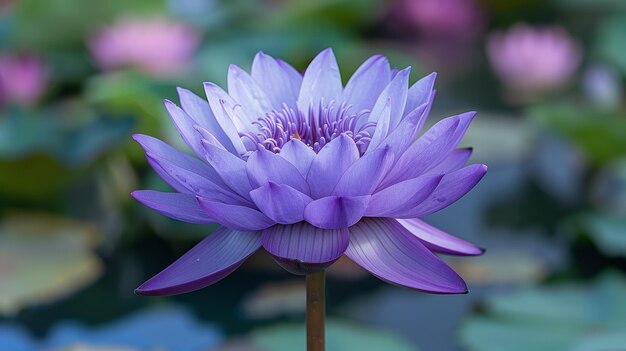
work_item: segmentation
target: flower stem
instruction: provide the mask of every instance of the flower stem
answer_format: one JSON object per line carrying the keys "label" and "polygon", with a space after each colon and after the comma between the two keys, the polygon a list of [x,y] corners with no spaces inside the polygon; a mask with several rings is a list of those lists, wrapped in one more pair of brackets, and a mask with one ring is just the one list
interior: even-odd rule
{"label": "flower stem", "polygon": [[325,270],[306,275],[306,321],[307,339],[307,351],[325,351]]}

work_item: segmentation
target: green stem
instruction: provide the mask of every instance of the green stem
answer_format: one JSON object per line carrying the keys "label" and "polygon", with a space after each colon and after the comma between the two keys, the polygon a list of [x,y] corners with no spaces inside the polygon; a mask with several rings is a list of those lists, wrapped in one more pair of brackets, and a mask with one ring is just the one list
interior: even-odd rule
{"label": "green stem", "polygon": [[323,270],[318,272],[306,275],[306,313],[307,347],[307,351],[325,351],[325,271]]}

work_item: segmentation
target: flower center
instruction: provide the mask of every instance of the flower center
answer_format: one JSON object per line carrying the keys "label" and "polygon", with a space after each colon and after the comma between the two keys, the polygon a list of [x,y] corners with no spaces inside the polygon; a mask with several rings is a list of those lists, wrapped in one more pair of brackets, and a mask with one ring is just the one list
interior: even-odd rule
{"label": "flower center", "polygon": [[259,128],[256,132],[241,132],[240,137],[248,139],[254,143],[278,154],[283,145],[291,139],[298,139],[310,147],[316,154],[329,142],[340,135],[345,134],[353,139],[361,154],[365,152],[373,134],[376,124],[372,122],[359,123],[360,119],[368,117],[370,110],[365,110],[354,113],[350,112],[351,105],[344,103],[336,107],[336,102],[332,101],[326,105],[322,103],[317,107],[312,106],[305,112],[293,109],[284,104],[282,110],[273,110],[253,123]]}

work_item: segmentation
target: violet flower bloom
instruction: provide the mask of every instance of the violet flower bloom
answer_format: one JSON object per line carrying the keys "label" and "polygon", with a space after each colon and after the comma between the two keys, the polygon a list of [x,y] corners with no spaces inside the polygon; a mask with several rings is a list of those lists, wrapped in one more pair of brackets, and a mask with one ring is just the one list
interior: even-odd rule
{"label": "violet flower bloom", "polygon": [[108,27],[103,28],[95,37],[91,38],[88,44],[89,48],[97,62],[103,69],[108,70],[128,66],[132,66],[143,70],[151,74],[159,76],[166,76],[176,73],[188,63],[199,42],[199,35],[186,25],[161,18],[151,19],[123,19]]}
{"label": "violet flower bloom", "polygon": [[228,71],[228,93],[212,83],[204,83],[208,102],[184,89],[178,90],[182,108],[167,100],[165,105],[180,134],[196,157],[183,153],[150,136],[135,135],[135,140],[145,149],[148,162],[177,192],[135,191],[132,195],[143,204],[176,220],[200,224],[219,223],[221,227],[167,268],[135,290],[139,295],[164,295],[184,293],[215,283],[235,270],[247,258],[263,246],[284,269],[297,274],[307,274],[326,268],[344,254],[379,278],[397,285],[434,293],[466,293],[464,280],[434,254],[481,255],[482,249],[431,226],[418,218],[449,206],[474,187],[488,169],[482,164],[465,165],[472,150],[457,147],[475,113],[469,112],[441,120],[416,140],[433,103],[435,74],[431,74],[408,88],[409,69],[391,70],[386,57],[376,55],[364,62],[344,88],[333,52],[329,48],[317,56],[302,75],[285,62],[260,53],[255,57],[250,74],[233,64]]}
{"label": "violet flower bloom", "polygon": [[405,18],[419,31],[426,36],[457,38],[472,38],[481,33],[484,27],[484,17],[480,8],[475,0],[405,0],[400,2],[396,11],[399,11],[398,16]]}
{"label": "violet flower bloom", "polygon": [[9,101],[24,105],[29,105],[35,103],[41,96],[45,90],[47,83],[47,77],[46,70],[42,61],[35,56],[27,55],[14,56],[6,54],[0,54],[0,104]]}
{"label": "violet flower bloom", "polygon": [[487,51],[488,57],[495,72],[506,87],[510,89],[512,93],[519,94],[521,99],[532,98],[559,89],[566,84],[580,64],[582,53],[576,42],[561,27],[533,27],[526,25],[516,25],[504,34],[500,32],[492,34],[488,40]]}

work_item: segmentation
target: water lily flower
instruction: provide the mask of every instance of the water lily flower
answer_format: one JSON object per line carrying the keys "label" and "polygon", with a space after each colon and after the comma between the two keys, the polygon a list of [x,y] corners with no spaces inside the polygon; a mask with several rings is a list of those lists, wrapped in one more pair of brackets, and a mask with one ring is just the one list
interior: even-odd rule
{"label": "water lily flower", "polygon": [[36,102],[41,96],[45,90],[47,85],[47,77],[45,65],[38,57],[31,55],[22,55],[0,54],[0,104],[6,102],[13,102],[24,105],[30,105]]}
{"label": "water lily flower", "polygon": [[285,62],[262,53],[256,55],[250,73],[232,64],[228,72],[228,92],[213,83],[204,83],[207,101],[182,88],[178,89],[181,108],[168,100],[165,105],[176,128],[195,156],[176,150],[162,141],[146,135],[134,135],[135,139],[145,150],[148,163],[176,192],[141,190],[132,193],[135,199],[152,209],[176,220],[200,224],[218,223],[220,227],[171,265],[139,287],[136,292],[141,295],[165,295],[185,293],[213,284],[231,273],[262,246],[284,269],[297,274],[307,274],[324,269],[344,255],[384,281],[421,291],[450,294],[468,292],[463,280],[435,254],[481,255],[482,249],[432,226],[420,219],[455,202],[475,186],[488,169],[484,164],[466,165],[472,150],[457,147],[476,113],[470,112],[442,119],[418,138],[434,99],[435,74],[429,75],[409,87],[409,68],[393,71],[384,55],[373,56],[360,66],[344,87],[333,51],[328,48],[313,59],[303,75]]}
{"label": "water lily flower", "polygon": [[563,87],[569,80],[580,64],[582,57],[581,49],[563,28],[557,27],[534,27],[521,24],[515,26],[506,32],[496,32],[489,37],[487,45],[487,52],[492,68],[503,83],[510,90],[513,100],[531,100],[543,94],[551,92]]}
{"label": "water lily flower", "polygon": [[139,19],[135,18],[122,18],[112,25],[102,29],[93,37],[89,39],[88,47],[97,62],[103,69],[108,70],[129,66],[141,69],[150,74],[158,76],[166,76],[176,73],[186,66],[199,42],[199,34],[191,28],[183,24],[164,18]]}
{"label": "water lily flower", "polygon": [[456,39],[469,39],[474,38],[481,33],[485,26],[484,16],[481,9],[475,0],[403,0],[396,3],[395,12],[393,18],[402,19],[417,30],[425,37],[432,37]]}

